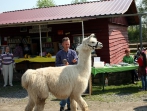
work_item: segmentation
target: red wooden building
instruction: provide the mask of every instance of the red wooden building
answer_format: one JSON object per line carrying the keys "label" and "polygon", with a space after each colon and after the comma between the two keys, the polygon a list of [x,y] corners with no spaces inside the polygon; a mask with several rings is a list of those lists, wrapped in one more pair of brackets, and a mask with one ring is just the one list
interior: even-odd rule
{"label": "red wooden building", "polygon": [[[35,45],[35,43],[39,43],[39,28],[35,28],[43,25],[41,34],[42,38],[47,37],[51,37],[52,42],[61,42],[62,38],[66,36],[70,37],[72,43],[74,37],[78,36],[82,36],[82,22],[84,29],[84,35],[88,35],[94,33],[99,41],[103,43],[104,47],[100,50],[96,50],[97,55],[102,58],[100,59],[108,63],[117,63],[121,62],[124,55],[125,48],[128,48],[128,36],[127,29],[129,25],[135,25],[139,24],[139,16],[118,17],[114,17],[114,15],[133,14],[137,13],[136,5],[134,0],[107,0],[102,2],[94,1],[96,2],[91,2],[75,4],[70,4],[66,5],[56,6],[48,8],[17,10],[16,11],[4,12],[0,14],[0,34],[2,46],[3,45],[7,44],[11,41],[6,40],[7,36],[11,40],[12,37],[13,42],[18,43],[21,41],[16,39],[20,37],[23,38],[32,39],[31,45]],[[38,51],[39,47],[34,49],[34,53]]]}

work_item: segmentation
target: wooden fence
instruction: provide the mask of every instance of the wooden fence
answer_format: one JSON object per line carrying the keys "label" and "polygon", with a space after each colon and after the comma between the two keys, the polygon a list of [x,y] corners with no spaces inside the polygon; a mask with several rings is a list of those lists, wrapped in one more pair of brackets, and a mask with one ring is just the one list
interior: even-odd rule
{"label": "wooden fence", "polygon": [[[135,53],[140,46],[140,43],[130,43],[129,46],[131,53]],[[144,42],[142,43],[143,47],[147,49],[147,42]]]}

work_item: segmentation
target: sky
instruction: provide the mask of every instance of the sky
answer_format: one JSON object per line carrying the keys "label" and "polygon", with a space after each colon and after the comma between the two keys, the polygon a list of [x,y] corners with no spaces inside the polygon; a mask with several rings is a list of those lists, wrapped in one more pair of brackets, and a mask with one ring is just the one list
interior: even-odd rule
{"label": "sky", "polygon": [[[8,11],[20,10],[25,9],[36,8],[36,6],[37,0],[0,0],[0,13]],[[73,0],[54,0],[55,4],[58,5],[71,4],[71,1]],[[87,0],[90,1],[98,1],[96,0]]]}

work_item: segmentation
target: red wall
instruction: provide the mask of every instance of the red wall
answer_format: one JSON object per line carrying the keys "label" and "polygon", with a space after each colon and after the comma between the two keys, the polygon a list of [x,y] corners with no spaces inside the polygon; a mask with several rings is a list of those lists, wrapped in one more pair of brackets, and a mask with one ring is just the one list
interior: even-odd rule
{"label": "red wall", "polygon": [[110,63],[116,64],[117,63],[121,62],[123,57],[125,53],[124,52],[127,47],[128,49],[128,39],[127,26],[123,26],[111,24],[109,24],[109,49]]}

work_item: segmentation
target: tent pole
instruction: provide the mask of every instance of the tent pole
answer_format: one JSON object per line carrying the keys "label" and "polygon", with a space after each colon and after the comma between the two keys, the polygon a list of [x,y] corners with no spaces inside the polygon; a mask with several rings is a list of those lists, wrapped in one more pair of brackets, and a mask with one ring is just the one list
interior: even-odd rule
{"label": "tent pole", "polygon": [[140,20],[139,28],[140,32],[139,30],[140,34],[140,47],[141,51],[143,47],[142,44],[142,15],[139,16]]}
{"label": "tent pole", "polygon": [[82,40],[84,39],[84,24],[82,20],[82,35],[83,39]]}
{"label": "tent pole", "polygon": [[42,58],[42,47],[41,34],[41,26],[39,24],[39,28],[40,40],[40,55]]}

